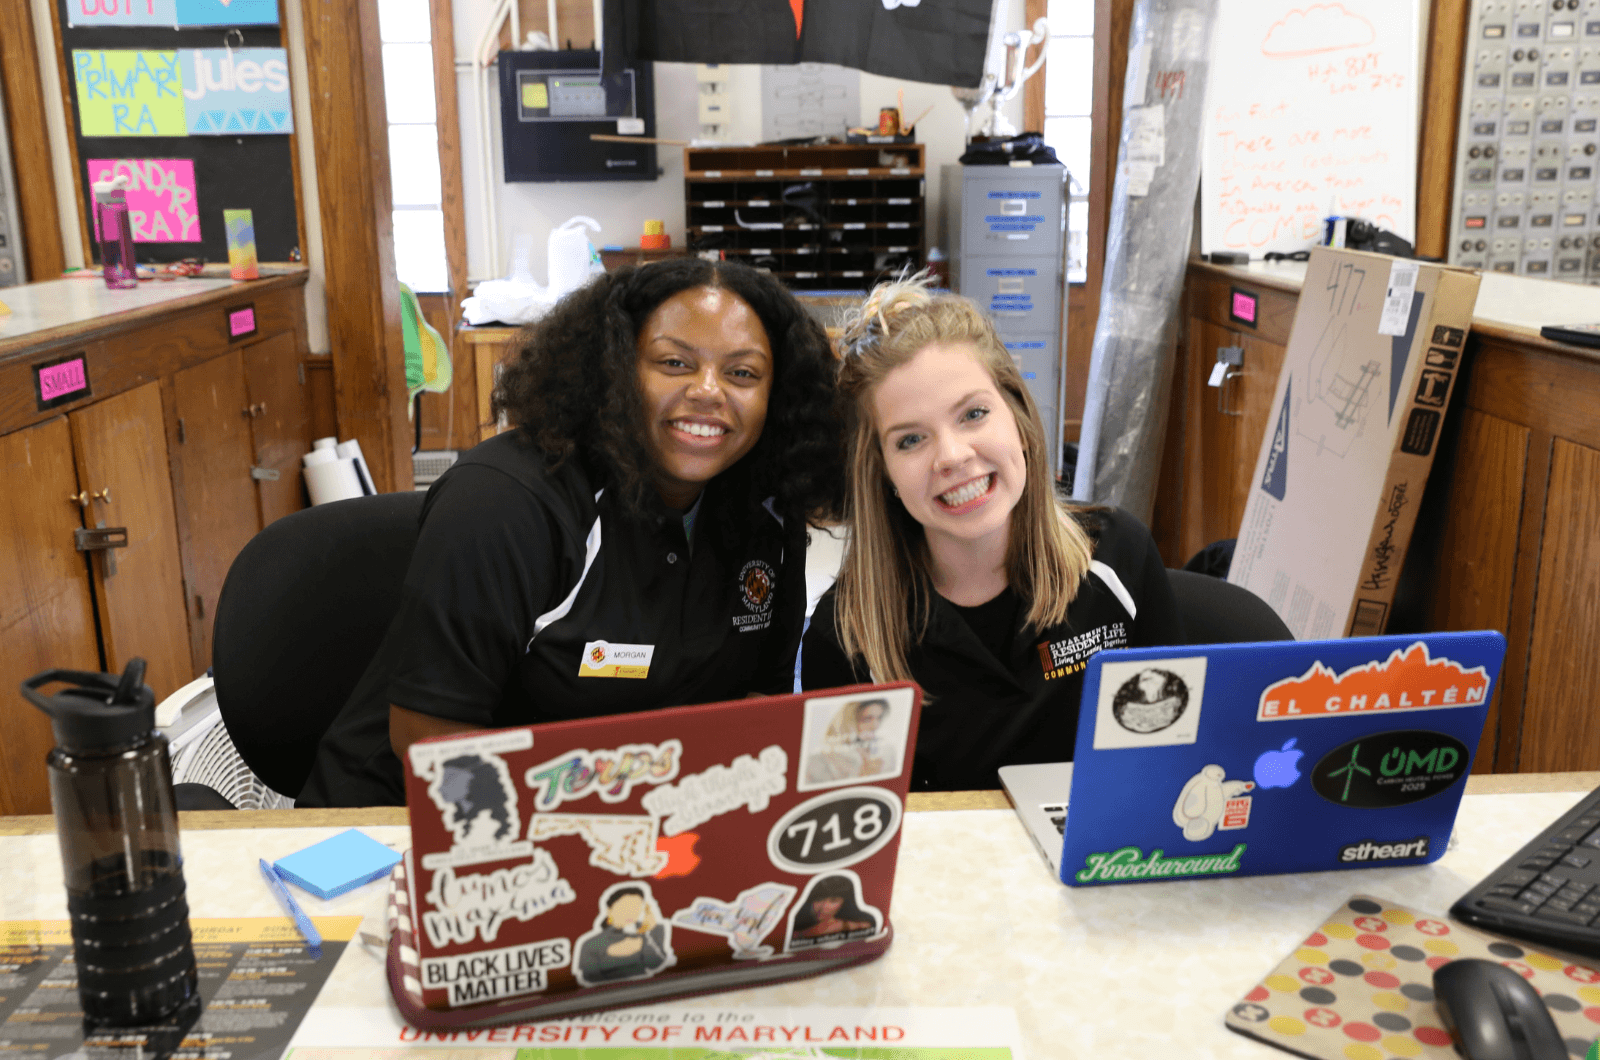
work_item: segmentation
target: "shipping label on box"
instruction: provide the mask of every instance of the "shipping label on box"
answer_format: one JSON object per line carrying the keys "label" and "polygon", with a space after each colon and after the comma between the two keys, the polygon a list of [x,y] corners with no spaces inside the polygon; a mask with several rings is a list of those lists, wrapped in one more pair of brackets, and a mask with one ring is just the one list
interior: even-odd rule
{"label": "shipping label on box", "polygon": [[1272,407],[1274,411],[1259,456],[1228,579],[1268,601],[1298,639],[1382,634],[1461,360],[1480,281],[1476,272],[1368,253],[1319,248],[1312,252]]}

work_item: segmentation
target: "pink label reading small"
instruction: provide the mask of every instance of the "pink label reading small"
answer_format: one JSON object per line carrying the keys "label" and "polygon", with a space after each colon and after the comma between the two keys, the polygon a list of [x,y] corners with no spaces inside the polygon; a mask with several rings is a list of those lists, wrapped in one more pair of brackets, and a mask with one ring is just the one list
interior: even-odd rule
{"label": "pink label reading small", "polygon": [[253,332],[256,326],[253,307],[248,307],[233,311],[228,314],[230,336],[235,337]]}
{"label": "pink label reading small", "polygon": [[1255,297],[1235,291],[1232,296],[1233,314],[1234,318],[1250,323],[1255,323],[1256,317],[1257,301]]}
{"label": "pink label reading small", "polygon": [[70,361],[40,369],[38,375],[41,400],[49,401],[87,389],[85,360],[81,357]]}

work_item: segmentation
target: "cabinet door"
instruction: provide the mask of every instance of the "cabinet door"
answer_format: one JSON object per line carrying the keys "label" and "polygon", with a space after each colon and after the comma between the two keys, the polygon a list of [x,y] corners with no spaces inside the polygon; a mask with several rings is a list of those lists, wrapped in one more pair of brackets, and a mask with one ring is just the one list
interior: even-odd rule
{"label": "cabinet door", "polygon": [[257,481],[262,526],[304,507],[300,471],[302,455],[310,449],[311,440],[308,404],[294,333],[283,333],[244,349],[243,358],[255,467],[278,474],[276,479],[262,478]]}
{"label": "cabinet door", "polygon": [[74,530],[82,526],[79,507],[72,498],[78,491],[67,419],[60,418],[0,437],[0,624],[0,765],[0,814],[34,814],[50,812],[44,760],[53,743],[48,719],[15,693],[21,681],[51,668],[100,670],[93,606],[84,557],[75,547]]}
{"label": "cabinet door", "polygon": [[91,563],[107,670],[118,673],[133,656],[147,660],[146,680],[160,701],[194,676],[159,383],[153,382],[71,413],[70,417],[79,481],[92,498],[84,512],[85,524],[126,527],[128,547],[93,554]]}
{"label": "cabinet door", "polygon": [[1245,509],[1254,481],[1254,473],[1263,440],[1275,425],[1278,411],[1272,407],[1272,401],[1286,352],[1285,347],[1259,339],[1252,335],[1234,333],[1234,343],[1244,349],[1241,374],[1230,382],[1227,407],[1238,414],[1233,417],[1233,475],[1230,487],[1229,530],[1225,536],[1236,536],[1242,523]]}
{"label": "cabinet door", "polygon": [[1191,363],[1191,406],[1198,429],[1200,508],[1198,515],[1199,540],[1191,540],[1189,555],[1213,541],[1236,536],[1242,511],[1235,512],[1235,488],[1239,477],[1238,466],[1243,456],[1239,444],[1238,377],[1230,378],[1221,388],[1208,385],[1220,348],[1240,346],[1239,333],[1191,317],[1191,334],[1198,339]]}
{"label": "cabinet door", "polygon": [[249,428],[250,415],[240,351],[232,352],[175,374],[172,378],[179,442],[173,453],[174,478],[181,482],[180,524],[188,595],[191,653],[196,673],[210,666],[212,632],[216,603],[228,569],[234,558],[261,526],[257,494],[250,472],[253,454]]}

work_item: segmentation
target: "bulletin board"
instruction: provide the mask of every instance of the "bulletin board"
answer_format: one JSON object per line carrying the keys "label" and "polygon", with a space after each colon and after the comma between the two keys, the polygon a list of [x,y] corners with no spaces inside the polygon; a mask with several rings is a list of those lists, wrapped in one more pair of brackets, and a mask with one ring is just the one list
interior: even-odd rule
{"label": "bulletin board", "polygon": [[1265,252],[1303,251],[1319,240],[1325,216],[1361,217],[1412,241],[1415,231],[1419,77],[1415,4],[1380,0],[1264,0],[1218,5],[1202,146],[1201,251],[1243,251],[1258,259]]}
{"label": "bulletin board", "polygon": [[[259,260],[271,262],[301,261],[301,223],[292,108],[285,105],[287,68],[279,0],[176,0],[136,0],[120,5],[98,0],[55,0],[61,77],[68,104],[74,170],[89,258],[98,262],[91,181],[112,174],[130,175],[134,188],[127,193],[135,234],[135,258],[142,263],[162,264],[190,258],[227,262],[224,209],[251,209]],[[110,23],[98,13],[112,8],[174,10],[167,24]],[[257,24],[171,25],[207,4],[216,4],[220,18],[255,19]],[[265,94],[282,83],[285,92],[271,92],[271,106],[251,107],[240,86]],[[175,87],[175,76],[195,83]]]}

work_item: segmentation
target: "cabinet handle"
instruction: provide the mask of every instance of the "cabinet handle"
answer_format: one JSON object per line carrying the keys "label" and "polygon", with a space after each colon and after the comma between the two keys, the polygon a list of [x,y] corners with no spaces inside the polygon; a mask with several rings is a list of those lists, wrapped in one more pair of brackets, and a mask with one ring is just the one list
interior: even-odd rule
{"label": "cabinet handle", "polygon": [[1243,371],[1236,368],[1229,368],[1224,374],[1218,390],[1218,411],[1224,415],[1235,416],[1243,416],[1243,410],[1235,408],[1226,400],[1229,388],[1228,384],[1231,380],[1242,377]]}
{"label": "cabinet handle", "polygon": [[90,502],[90,494],[86,491],[81,491],[76,494],[69,494],[68,499],[69,502],[76,503],[83,508],[87,508]]}
{"label": "cabinet handle", "polygon": [[108,504],[111,502],[111,496],[109,486],[100,491],[89,494],[92,499],[101,501]]}

